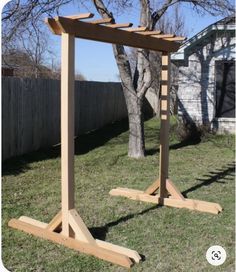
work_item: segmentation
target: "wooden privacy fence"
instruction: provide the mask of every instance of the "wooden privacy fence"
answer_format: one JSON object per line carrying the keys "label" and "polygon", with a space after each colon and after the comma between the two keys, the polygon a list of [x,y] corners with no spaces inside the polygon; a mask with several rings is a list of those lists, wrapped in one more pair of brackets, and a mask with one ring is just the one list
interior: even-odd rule
{"label": "wooden privacy fence", "polygon": [[[23,154],[56,144],[60,142],[60,81],[49,79],[36,79],[4,77],[2,79],[2,159],[4,160],[11,157]],[[121,85],[120,83],[102,83],[104,82],[75,81],[75,135],[79,135],[102,127],[117,120],[127,117],[127,111]]]}

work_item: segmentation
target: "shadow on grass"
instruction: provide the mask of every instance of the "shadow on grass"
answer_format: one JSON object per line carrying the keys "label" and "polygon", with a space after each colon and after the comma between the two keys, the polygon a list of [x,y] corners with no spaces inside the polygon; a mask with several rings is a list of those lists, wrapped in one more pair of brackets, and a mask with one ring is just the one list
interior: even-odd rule
{"label": "shadow on grass", "polygon": [[[105,144],[110,140],[115,138],[119,136],[114,142],[115,145],[118,141],[123,143],[128,141],[128,135],[118,136],[122,133],[128,131],[129,126],[128,123],[128,119],[123,119],[125,120],[118,121],[112,124],[106,126],[98,130],[79,136],[75,140],[75,155],[84,154],[96,148]],[[16,157],[5,161],[2,165],[2,175],[17,175],[30,169],[29,164],[35,162],[60,157],[61,148],[60,144],[46,149],[42,149],[38,151],[32,152],[28,154]]]}
{"label": "shadow on grass", "polygon": [[[224,179],[228,176],[234,176],[235,172],[235,162],[232,162],[221,168],[214,171],[209,172],[209,175],[205,175],[208,179],[198,179],[201,183],[194,186],[190,188],[183,192],[181,193],[186,197],[188,193],[196,190],[202,187],[203,186],[208,186],[213,183],[216,182],[221,183],[225,183],[226,182],[222,181],[219,180],[224,178]],[[90,230],[93,236],[98,239],[105,240],[107,234],[110,228],[111,228],[127,221],[138,216],[140,216],[158,208],[163,207],[160,205],[155,205],[138,213],[129,214],[114,221],[110,222],[105,225],[100,227],[90,228]]]}
{"label": "shadow on grass", "polygon": [[[175,144],[170,145],[169,148],[171,150],[176,150],[187,146],[196,145],[200,143],[202,141],[199,139],[195,139],[197,140],[185,140]],[[147,149],[145,153],[147,156],[151,156],[156,154],[160,152],[160,149],[158,148],[154,148],[152,149]]]}
{"label": "shadow on grass", "polygon": [[100,227],[96,227],[90,228],[90,230],[94,238],[98,239],[105,240],[106,236],[106,235],[109,231],[109,229],[113,227],[118,225],[138,216],[140,216],[158,208],[162,207],[161,206],[155,205],[140,212],[127,215],[116,220],[108,223],[105,225]]}
{"label": "shadow on grass", "polygon": [[[204,186],[208,186],[215,182],[220,183],[225,183],[226,179],[227,176],[234,176],[235,174],[235,162],[231,162],[233,163],[230,163],[220,169],[216,169],[215,171],[211,171],[208,173],[210,174],[203,176],[207,178],[203,179],[197,179],[200,183],[182,192],[185,198],[186,197],[188,193],[192,192]],[[221,181],[223,178],[225,181]]]}

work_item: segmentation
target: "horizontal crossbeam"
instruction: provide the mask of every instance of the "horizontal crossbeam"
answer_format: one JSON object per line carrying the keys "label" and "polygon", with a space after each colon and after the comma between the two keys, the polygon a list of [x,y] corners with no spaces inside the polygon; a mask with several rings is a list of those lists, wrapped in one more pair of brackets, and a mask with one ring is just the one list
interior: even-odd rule
{"label": "horizontal crossbeam", "polygon": [[122,45],[139,48],[147,49],[157,51],[172,52],[176,52],[180,46],[178,43],[156,38],[149,35],[161,34],[161,31],[151,31],[152,34],[149,34],[149,31],[143,32],[133,32],[129,30],[128,31],[111,27],[113,25],[108,26],[104,25],[94,24],[88,22],[62,17],[57,17],[54,19],[50,18],[46,19],[46,22],[49,26],[51,30],[54,34],[61,35],[61,33],[68,33],[76,37],[86,39]]}

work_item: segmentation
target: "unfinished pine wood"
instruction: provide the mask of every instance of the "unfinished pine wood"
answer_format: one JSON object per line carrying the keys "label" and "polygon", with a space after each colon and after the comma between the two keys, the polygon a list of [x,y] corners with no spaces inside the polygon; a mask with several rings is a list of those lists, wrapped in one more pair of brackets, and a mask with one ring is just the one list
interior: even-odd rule
{"label": "unfinished pine wood", "polygon": [[160,195],[151,195],[147,194],[143,191],[125,188],[115,188],[117,189],[112,189],[109,193],[110,195],[117,196],[123,196],[128,198],[132,200],[136,200],[146,202],[162,205],[172,207],[181,208],[185,208],[202,212],[212,213],[213,214],[217,214],[222,211],[222,209],[220,205],[216,203],[214,203],[202,201],[191,199],[180,199],[164,197],[164,198],[160,197]]}
{"label": "unfinished pine wood", "polygon": [[114,22],[113,21],[113,19],[111,18],[107,18],[103,19],[100,19],[89,21],[89,23],[96,24],[106,24]]}
{"label": "unfinished pine wood", "polygon": [[170,179],[167,179],[166,182],[166,186],[167,190],[173,198],[178,199],[185,200],[184,196],[183,196],[179,190],[175,185]]}
{"label": "unfinished pine wood", "polygon": [[213,203],[207,202],[207,204],[203,203],[201,203],[201,201],[189,199],[182,200],[178,199],[168,198],[164,198],[163,201],[163,205],[172,207],[181,208],[187,208],[187,209],[199,211],[204,212],[215,214],[218,214],[220,211],[215,203]]}
{"label": "unfinished pine wood", "polygon": [[151,194],[149,195],[153,194],[159,189],[160,183],[159,179],[157,179],[154,183],[149,186],[145,191],[146,194]]}
{"label": "unfinished pine wood", "polygon": [[162,101],[161,102],[161,106],[162,110],[167,110],[167,102],[168,101],[164,100]]}
{"label": "unfinished pine wood", "polygon": [[46,229],[48,225],[47,223],[41,222],[39,221],[26,216],[22,216],[18,219],[21,221],[35,226],[39,227],[43,229]]}
{"label": "unfinished pine wood", "polygon": [[132,259],[137,263],[139,263],[141,259],[141,257],[137,252],[124,247],[119,246],[114,244],[99,240],[96,239],[96,244],[100,247],[105,249],[114,251],[121,254],[125,255]]}
{"label": "unfinished pine wood", "polygon": [[150,31],[140,32],[141,35],[149,36],[158,35],[162,33],[162,31],[158,31],[160,30],[156,31]]}
{"label": "unfinished pine wood", "polygon": [[69,216],[68,211],[74,208],[74,83],[74,36],[66,33],[62,33],[61,39],[61,108],[61,183],[62,205],[62,232],[64,236],[69,236],[71,232],[69,225]]}
{"label": "unfinished pine wood", "polygon": [[73,230],[75,234],[75,238],[80,241],[85,242],[92,244],[95,244],[95,241],[82,219],[79,215],[75,209],[73,209],[69,211],[69,223]]}
{"label": "unfinished pine wood", "polygon": [[173,34],[160,34],[158,35],[153,35],[154,37],[159,38],[171,38],[176,36]]}
{"label": "unfinished pine wood", "polygon": [[162,85],[161,88],[161,95],[163,96],[167,96],[168,92],[168,86],[166,85]]}
{"label": "unfinished pine wood", "polygon": [[123,196],[133,200],[137,200],[147,202],[158,204],[159,204],[159,198],[160,197],[147,194],[143,191],[133,189],[125,188],[121,188],[117,187],[119,188],[113,189],[109,192],[110,195],[115,196]]}
{"label": "unfinished pine wood", "polygon": [[60,210],[60,212],[56,214],[56,215],[49,223],[47,227],[48,230],[53,231],[57,230],[60,226],[61,228],[62,222],[62,213]]}
{"label": "unfinished pine wood", "polygon": [[118,24],[110,24],[106,26],[116,29],[119,28],[125,28],[132,27],[133,24],[131,23],[122,23]]}
{"label": "unfinished pine wood", "polygon": [[52,33],[57,35],[61,35],[61,29],[58,25],[54,19],[50,18],[46,18],[45,21],[45,22],[48,26]]}
{"label": "unfinished pine wood", "polygon": [[64,16],[67,18],[75,20],[84,19],[90,18],[94,17],[94,14],[92,13],[83,13],[85,14],[80,14],[76,15]]}
{"label": "unfinished pine wood", "polygon": [[11,227],[32,234],[41,238],[49,240],[65,246],[72,249],[91,255],[110,262],[129,268],[134,264],[129,257],[116,252],[99,247],[95,244],[85,243],[81,241],[77,241],[76,239],[53,232],[25,222],[15,219],[11,219],[7,225]]}
{"label": "unfinished pine wood", "polygon": [[[173,52],[177,51],[180,46],[180,44],[173,42],[168,41],[161,39],[157,40],[156,38],[149,35],[143,35],[147,32],[131,32],[120,29],[116,29],[103,25],[99,25],[93,24],[78,20],[73,20],[68,18],[62,17],[57,17],[54,19],[60,29],[61,33],[64,32],[72,34],[79,38],[111,43],[140,48],[153,50],[156,51],[166,51]],[[158,31],[151,34],[158,34],[162,33]]]}
{"label": "unfinished pine wood", "polygon": [[[160,152],[159,169],[160,191],[160,197],[162,198],[167,197],[167,194],[166,181],[168,178],[169,153],[169,122],[170,100],[170,84],[169,82],[170,78],[169,73],[170,75],[170,57],[168,53],[164,52],[162,54],[162,70],[161,74],[162,74],[161,97],[161,106],[160,110],[161,114],[160,140]],[[164,90],[164,95],[163,92],[163,88]]]}
{"label": "unfinished pine wood", "polygon": [[169,37],[171,38],[163,38],[164,40],[171,41],[182,41],[186,40],[186,37],[171,37],[173,38]]}
{"label": "unfinished pine wood", "polygon": [[139,27],[137,28],[129,28],[125,29],[125,31],[134,32],[142,32],[147,30],[149,28],[145,27]]}

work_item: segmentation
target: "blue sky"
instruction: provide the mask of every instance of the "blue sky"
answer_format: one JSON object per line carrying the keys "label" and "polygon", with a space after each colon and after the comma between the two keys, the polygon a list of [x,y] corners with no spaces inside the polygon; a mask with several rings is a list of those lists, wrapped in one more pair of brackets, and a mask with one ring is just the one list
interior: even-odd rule
{"label": "blue sky", "polygon": [[[76,39],[76,47],[75,52],[76,56],[75,63],[75,69],[84,75],[88,80],[99,81],[119,81],[119,74],[113,54],[111,45],[109,44],[79,39]],[[182,13],[186,23],[187,38],[191,37],[209,25],[222,18],[220,17],[214,17],[209,15],[201,16],[197,14],[191,9],[190,5],[186,4],[182,6],[181,15]],[[101,17],[96,12],[92,4],[88,8],[80,7],[78,11],[78,5],[74,4],[70,4],[61,8],[60,15],[71,15],[81,13],[85,13],[89,11],[95,13],[95,18]],[[121,15],[115,17],[117,22],[132,22],[136,26],[138,25],[139,17],[139,8],[137,4],[132,10],[127,11]],[[48,34],[50,38],[50,43],[55,55],[54,63],[60,63],[60,37],[53,35],[48,29]],[[87,1],[87,3],[91,3],[91,1]]]}

